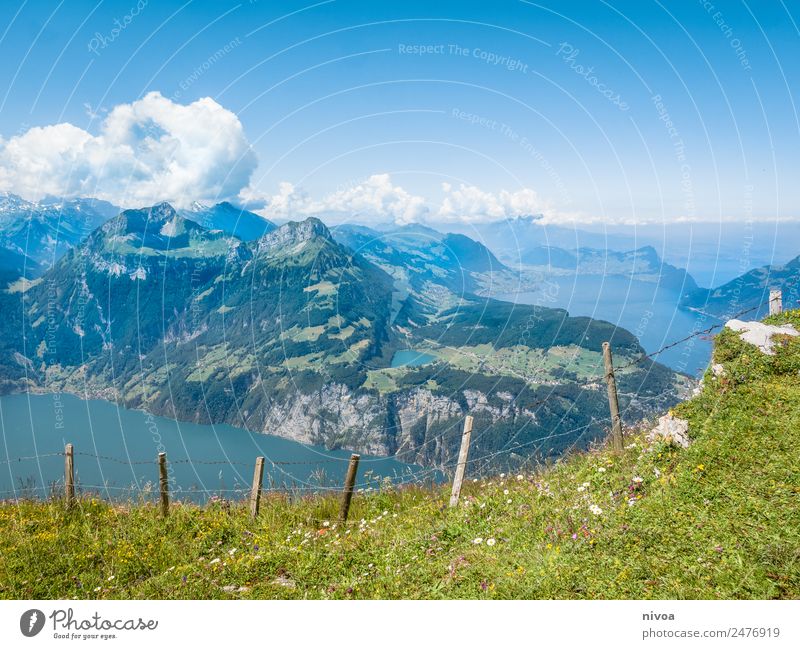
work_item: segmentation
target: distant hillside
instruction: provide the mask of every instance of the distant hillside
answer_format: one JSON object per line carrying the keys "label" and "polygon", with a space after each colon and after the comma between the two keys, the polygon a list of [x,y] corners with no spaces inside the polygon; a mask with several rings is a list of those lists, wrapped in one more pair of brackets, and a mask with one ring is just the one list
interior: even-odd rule
{"label": "distant hillside", "polygon": [[782,289],[784,308],[794,308],[800,300],[800,255],[783,265],[764,266],[750,271],[723,285],[713,289],[700,288],[692,292],[682,301],[681,306],[702,311],[721,318],[728,317],[737,312],[761,305],[759,310],[748,317],[756,317],[768,312],[768,306],[764,303],[768,300],[771,289]]}
{"label": "distant hillside", "polygon": [[697,285],[693,278],[683,269],[677,268],[663,261],[651,245],[627,252],[582,248],[575,250],[567,250],[550,246],[536,246],[521,255],[521,263],[536,266],[545,266],[552,270],[562,270],[581,275],[596,275],[611,276],[616,275],[640,281],[650,282],[686,294],[697,290]]}
{"label": "distant hillside", "polygon": [[[498,260],[490,250],[480,243],[460,234],[444,234],[430,228],[416,224],[379,230],[357,225],[343,225],[332,228],[332,235],[338,241],[382,268],[394,278],[396,305],[399,310],[408,296],[415,297],[419,307],[430,301],[430,287],[438,294],[444,289],[448,290],[447,300],[452,303],[466,293],[479,293],[486,285],[501,277],[506,281],[512,282],[518,279],[516,274]],[[436,309],[445,297],[439,294],[428,307]],[[406,308],[414,308],[410,303]]]}
{"label": "distant hillside", "polygon": [[0,194],[0,250],[7,251],[0,262],[3,276],[8,283],[16,272],[18,277],[33,277],[54,263],[67,251],[82,241],[94,229],[120,211],[108,202],[92,199],[79,199],[65,200],[47,199],[37,202],[30,202],[12,194]]}
{"label": "distant hillside", "polygon": [[181,211],[182,216],[212,230],[217,229],[246,241],[254,240],[275,229],[276,225],[267,219],[247,210],[236,207],[228,202],[221,202],[211,206],[195,203],[192,209]]}
{"label": "distant hillside", "polygon": [[[610,339],[621,362],[644,353],[633,335],[602,321],[569,317],[565,311],[486,300],[467,291],[477,273],[496,264],[488,250],[461,238],[409,230],[387,241],[361,229],[332,234],[318,219],[287,223],[250,242],[200,226],[164,203],[146,209],[128,210],[106,222],[38,279],[0,294],[6,320],[0,324],[2,391],[58,390],[114,400],[125,405],[188,421],[227,422],[309,443],[385,455],[400,454],[407,462],[435,466],[452,460],[458,449],[460,419],[468,409],[476,414],[476,446],[484,451],[521,448],[510,456],[512,464],[533,456],[553,456],[573,444],[585,445],[603,432],[607,406],[601,379],[601,342]],[[661,365],[646,360],[619,375],[623,402],[633,419],[678,401],[688,382]],[[552,430],[567,431],[547,439]]]}

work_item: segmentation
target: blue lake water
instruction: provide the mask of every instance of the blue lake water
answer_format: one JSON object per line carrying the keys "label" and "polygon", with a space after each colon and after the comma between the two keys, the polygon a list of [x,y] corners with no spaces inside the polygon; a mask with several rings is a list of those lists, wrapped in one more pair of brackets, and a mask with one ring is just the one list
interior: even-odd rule
{"label": "blue lake water", "polygon": [[[55,484],[63,490],[64,457],[54,454],[63,452],[65,443],[74,444],[76,481],[84,491],[95,492],[107,499],[137,498],[142,491],[158,484],[157,453],[165,450],[169,464],[170,489],[176,499],[202,501],[214,495],[230,499],[246,496],[252,481],[256,456],[265,456],[264,488],[289,488],[301,492],[341,488],[350,455],[346,450],[331,451],[274,436],[255,433],[228,425],[204,425],[180,422],[134,410],[128,410],[106,401],[84,401],[70,394],[42,395],[17,394],[0,397],[0,429],[3,435],[0,450],[0,498],[48,495]],[[429,472],[394,459],[362,455],[358,473],[358,487],[376,486],[378,481],[387,476],[399,484],[423,476],[430,478]],[[34,456],[41,459],[14,460]]]}
{"label": "blue lake water", "polygon": [[421,366],[436,360],[435,356],[425,353],[412,350],[398,350],[394,355],[391,362],[391,367],[393,368],[411,366],[409,367]]}
{"label": "blue lake water", "polygon": [[[620,276],[600,276],[584,275],[552,276],[547,277],[542,287],[538,291],[496,294],[492,297],[518,303],[563,308],[573,316],[586,316],[610,322],[628,330],[638,337],[647,353],[655,352],[667,344],[719,323],[716,319],[678,308],[680,294],[675,290],[657,287],[654,283],[631,280]],[[654,359],[678,371],[698,377],[707,367],[710,359],[712,344],[708,336],[700,335],[663,352]]]}

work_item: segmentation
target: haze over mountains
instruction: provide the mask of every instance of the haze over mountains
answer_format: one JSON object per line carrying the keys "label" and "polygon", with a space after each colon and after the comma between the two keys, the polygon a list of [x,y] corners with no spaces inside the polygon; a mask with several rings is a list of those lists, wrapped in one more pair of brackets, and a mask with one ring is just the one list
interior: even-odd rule
{"label": "haze over mountains", "polygon": [[[332,231],[314,217],[276,227],[265,222],[263,235],[251,229],[234,238],[237,224],[228,205],[194,218],[214,224],[209,230],[164,203],[146,209],[125,211],[108,220],[34,279],[16,280],[0,296],[5,318],[0,349],[2,391],[67,391],[106,399],[184,420],[230,423],[307,442],[397,456],[404,461],[438,466],[455,458],[464,413],[476,416],[475,449],[480,456],[508,450],[516,460],[555,453],[603,434],[607,408],[601,379],[601,342],[611,340],[621,364],[644,353],[633,335],[610,324],[583,317],[571,317],[563,310],[501,302],[477,295],[493,282],[510,281],[514,274],[483,245],[462,235],[446,235],[417,226],[386,232],[344,225]],[[619,374],[623,406],[631,419],[660,410],[679,399],[688,383],[666,367],[646,360]]]}

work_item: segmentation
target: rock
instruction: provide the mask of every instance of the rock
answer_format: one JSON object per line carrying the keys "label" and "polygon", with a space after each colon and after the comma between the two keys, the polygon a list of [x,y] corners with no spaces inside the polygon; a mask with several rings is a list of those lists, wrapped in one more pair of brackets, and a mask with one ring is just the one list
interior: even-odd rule
{"label": "rock", "polygon": [[725,326],[733,331],[740,332],[740,336],[742,340],[758,347],[761,352],[767,355],[774,355],[772,336],[778,334],[792,336],[798,336],[800,333],[793,326],[788,324],[779,326],[773,325],[768,325],[758,321],[746,322],[734,319],[727,322]]}
{"label": "rock", "polygon": [[273,584],[278,585],[289,588],[295,588],[296,586],[295,581],[283,575],[281,575],[270,582]]}
{"label": "rock", "polygon": [[690,445],[691,441],[688,435],[688,421],[675,417],[670,413],[659,418],[658,424],[648,435],[648,440],[655,441],[660,438],[677,445],[686,448]]}

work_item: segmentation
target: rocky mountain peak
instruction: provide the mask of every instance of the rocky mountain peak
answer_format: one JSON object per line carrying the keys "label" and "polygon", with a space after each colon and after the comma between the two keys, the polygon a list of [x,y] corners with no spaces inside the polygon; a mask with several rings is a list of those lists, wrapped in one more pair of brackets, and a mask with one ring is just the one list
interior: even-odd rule
{"label": "rocky mountain peak", "polygon": [[320,220],[314,217],[310,217],[300,222],[288,222],[261,237],[258,242],[258,252],[262,252],[289,247],[296,247],[318,238],[332,240],[330,231]]}

